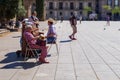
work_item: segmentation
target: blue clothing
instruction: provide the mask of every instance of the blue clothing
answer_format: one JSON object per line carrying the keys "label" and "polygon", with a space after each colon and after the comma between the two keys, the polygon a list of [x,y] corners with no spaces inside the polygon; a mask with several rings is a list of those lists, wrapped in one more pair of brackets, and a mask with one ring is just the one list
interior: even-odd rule
{"label": "blue clothing", "polygon": [[47,39],[47,43],[54,43],[56,41],[56,37],[48,37]]}

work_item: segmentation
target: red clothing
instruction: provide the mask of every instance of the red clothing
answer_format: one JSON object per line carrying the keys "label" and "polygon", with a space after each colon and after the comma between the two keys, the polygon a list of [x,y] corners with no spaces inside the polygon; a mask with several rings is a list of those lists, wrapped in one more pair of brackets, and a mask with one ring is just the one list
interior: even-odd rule
{"label": "red clothing", "polygon": [[30,47],[34,49],[38,49],[42,50],[40,57],[40,58],[44,60],[47,55],[47,47],[46,46],[42,46],[36,45],[37,40],[33,39],[35,38],[32,33],[28,32],[26,32],[25,30],[24,35],[26,39],[26,40],[30,46]]}

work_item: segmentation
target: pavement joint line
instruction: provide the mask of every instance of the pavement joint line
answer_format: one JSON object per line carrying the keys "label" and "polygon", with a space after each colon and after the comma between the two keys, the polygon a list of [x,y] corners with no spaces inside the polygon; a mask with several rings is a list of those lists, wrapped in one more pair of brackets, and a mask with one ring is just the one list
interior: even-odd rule
{"label": "pavement joint line", "polygon": [[[56,56],[58,56],[56,66],[55,73],[54,80],[56,80],[57,69],[58,67],[59,59],[60,55],[59,57],[60,51],[61,48],[60,47],[61,47],[60,44],[59,42],[59,48],[58,46],[59,50],[58,48],[59,52],[59,54]],[[58,24],[57,22],[56,26]],[[63,35],[63,34],[64,33],[60,34]]]}
{"label": "pavement joint line", "polygon": [[[100,79],[97,74],[94,68],[87,55],[86,54],[85,50],[84,49],[78,40],[78,44],[79,43],[81,48],[83,52],[86,57],[86,59],[87,59],[89,64],[91,67],[91,68],[93,71],[95,75],[97,80],[101,80]],[[87,43],[88,45],[88,43],[84,37],[81,33],[82,38],[84,38],[84,39]]]}
{"label": "pavement joint line", "polygon": [[[104,62],[111,70],[116,76],[119,80],[120,78],[119,76],[109,65],[103,58],[99,53],[100,52],[97,52],[95,48],[87,41],[86,40],[86,38],[85,40],[90,47],[94,50],[97,54]],[[82,37],[84,38],[86,37]],[[97,74],[97,73],[96,72],[96,74]]]}
{"label": "pavement joint line", "polygon": [[35,72],[32,78],[32,80],[34,80],[35,76],[37,73],[40,67],[39,65]]}
{"label": "pavement joint line", "polygon": [[[120,60],[111,54],[111,52],[110,52],[104,48],[101,44],[97,43],[98,44],[108,53],[113,57],[120,62]],[[108,66],[116,76],[120,79],[119,75],[106,63]],[[96,49],[91,46],[93,49],[94,50]],[[96,52],[99,54],[97,51]],[[92,37],[92,39],[93,39],[93,38]]]}
{"label": "pavement joint line", "polygon": [[[88,59],[89,66],[90,64],[92,71],[93,69],[94,75],[95,75],[97,80],[100,80],[95,70],[94,69],[94,68],[89,59],[88,56],[87,56],[85,51],[81,44],[80,45],[80,46],[83,52],[86,57],[87,61]],[[84,37],[85,36],[81,37],[84,38]],[[84,40],[86,41],[85,38]],[[79,40],[78,42],[80,43]]]}
{"label": "pavement joint line", "polygon": [[[17,69],[13,75],[11,76],[9,80],[13,80],[11,79],[16,75],[14,74],[18,74],[16,73],[21,69]],[[17,63],[19,63],[18,61]]]}
{"label": "pavement joint line", "polygon": [[73,65],[74,70],[75,80],[77,80],[77,75],[75,67],[75,61],[74,63],[73,53],[71,45],[72,45],[70,41],[70,47],[72,59]]}
{"label": "pavement joint line", "polygon": [[109,45],[113,47],[111,48],[113,48],[119,51],[120,53],[120,49],[119,49],[114,46],[112,45],[114,44],[110,44],[114,42],[104,40],[101,35],[97,36],[95,36],[97,35],[92,32],[93,35],[100,39],[104,41]]}
{"label": "pavement joint line", "polygon": [[[73,64],[72,62],[74,71],[75,80],[77,80],[77,73],[76,72],[74,59],[73,54],[72,48],[71,44],[72,46],[71,41],[69,44],[70,48],[70,52],[72,57],[72,60]],[[66,22],[66,27],[68,25]]]}
{"label": "pavement joint line", "polygon": [[[113,55],[112,54],[111,52],[104,48],[105,47],[101,45],[101,44],[97,42],[95,43],[100,44],[98,45],[102,47],[100,48],[102,48],[107,52],[113,57],[120,62],[120,60]],[[89,37],[90,37],[90,36],[89,35]],[[92,39],[93,41],[93,38]],[[95,41],[95,40],[94,39],[94,41]],[[108,43],[108,45],[109,45],[109,44]],[[112,49],[112,46],[111,47]]]}
{"label": "pavement joint line", "polygon": [[[110,52],[104,48],[101,44],[97,42],[97,44],[98,44],[107,52],[116,59],[120,62],[120,60],[113,55],[110,53],[112,52]],[[108,44],[108,42],[107,43],[107,44],[111,46],[111,48],[115,49],[117,48],[113,48],[113,45]],[[102,38],[102,35],[101,38],[98,38],[104,41]],[[92,33],[93,35],[97,37],[96,35]],[[113,43],[111,42],[109,42],[109,43]],[[98,35],[99,35],[99,34],[98,33]],[[90,37],[90,36],[89,35],[89,37]],[[93,38],[92,37],[92,39],[93,39]],[[94,41],[95,41],[95,40],[94,39]],[[118,52],[118,49],[117,50]],[[120,53],[120,50],[119,51]]]}

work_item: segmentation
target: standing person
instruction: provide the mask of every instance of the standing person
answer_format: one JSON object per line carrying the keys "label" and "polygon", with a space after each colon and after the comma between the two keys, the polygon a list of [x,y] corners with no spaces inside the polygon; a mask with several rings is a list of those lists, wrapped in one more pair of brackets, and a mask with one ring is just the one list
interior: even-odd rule
{"label": "standing person", "polygon": [[105,24],[108,26],[110,26],[110,17],[111,16],[107,15],[106,18],[107,23]]}
{"label": "standing person", "polygon": [[77,33],[77,29],[76,24],[77,26],[77,20],[75,16],[73,14],[72,16],[69,20],[72,28],[73,29],[73,33],[68,37],[72,40],[76,40],[75,35]]}
{"label": "standing person", "polygon": [[54,25],[54,23],[55,21],[51,18],[48,19],[48,26],[49,26],[48,30],[46,38],[47,36],[47,43],[54,43],[56,40],[57,36],[56,29]]}
{"label": "standing person", "polygon": [[82,15],[80,15],[79,19],[80,21],[80,25],[82,20]]}
{"label": "standing person", "polygon": [[33,11],[31,17],[30,16],[28,22],[30,22],[34,23],[37,28],[38,28],[39,23],[39,19],[37,17],[37,12],[35,11]]}
{"label": "standing person", "polygon": [[63,15],[61,18],[61,24],[63,21]]}

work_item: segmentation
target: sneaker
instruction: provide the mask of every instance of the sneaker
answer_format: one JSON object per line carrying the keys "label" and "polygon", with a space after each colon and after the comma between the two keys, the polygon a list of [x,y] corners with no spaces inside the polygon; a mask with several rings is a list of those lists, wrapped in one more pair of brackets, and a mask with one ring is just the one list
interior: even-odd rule
{"label": "sneaker", "polygon": [[74,40],[78,40],[75,38],[71,39]]}
{"label": "sneaker", "polygon": [[73,40],[72,36],[69,36],[70,39]]}

